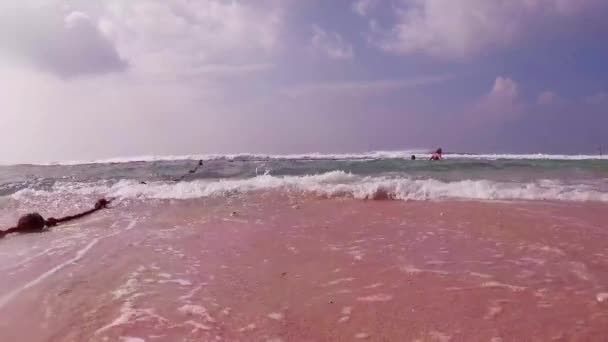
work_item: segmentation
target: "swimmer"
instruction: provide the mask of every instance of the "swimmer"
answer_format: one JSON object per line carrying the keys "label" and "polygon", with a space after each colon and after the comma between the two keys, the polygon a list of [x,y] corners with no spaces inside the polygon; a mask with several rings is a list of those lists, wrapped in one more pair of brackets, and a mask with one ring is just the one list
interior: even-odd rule
{"label": "swimmer", "polygon": [[430,159],[431,160],[442,160],[442,149],[440,148],[438,148],[432,155]]}

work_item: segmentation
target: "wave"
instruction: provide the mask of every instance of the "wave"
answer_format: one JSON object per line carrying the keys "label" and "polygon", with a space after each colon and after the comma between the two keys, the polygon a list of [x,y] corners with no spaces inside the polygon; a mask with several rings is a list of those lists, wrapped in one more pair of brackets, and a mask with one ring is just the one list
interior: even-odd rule
{"label": "wave", "polygon": [[112,184],[107,181],[92,183],[56,183],[50,191],[27,189],[21,190],[10,196],[18,200],[44,196],[67,195],[89,195],[125,198],[150,199],[187,199],[248,193],[259,191],[288,191],[310,193],[325,197],[351,197],[359,199],[433,200],[452,199],[483,200],[541,200],[564,201],[595,201],[608,202],[608,191],[604,191],[596,184],[567,184],[558,180],[541,180],[527,183],[507,182],[498,182],[487,180],[464,180],[448,182],[432,179],[416,179],[400,177],[376,176],[360,176],[340,171],[334,171],[323,174],[306,176],[281,176],[264,175],[246,179],[201,180],[189,182],[155,182],[143,184],[130,180],[122,180]]}
{"label": "wave", "polygon": [[78,160],[57,162],[45,163],[38,165],[64,165],[103,164],[138,162],[173,161],[196,160],[202,160],[206,161],[213,160],[241,160],[245,161],[264,160],[355,160],[359,159],[363,160],[376,159],[392,159],[409,157],[413,154],[420,154],[425,153],[420,150],[410,150],[408,151],[378,151],[359,153],[330,154],[324,153],[286,154],[239,153],[235,154],[201,154],[179,155],[168,155],[158,156],[150,155],[127,157],[121,157],[93,160]]}
{"label": "wave", "polygon": [[502,160],[500,159],[509,160],[608,160],[608,155],[577,155],[555,154],[544,154],[540,153],[536,154],[462,154],[454,153],[452,154],[447,154],[445,158],[452,159],[469,159],[492,160]]}
{"label": "wave", "polygon": [[[355,153],[330,154],[326,153],[286,154],[267,154],[251,153],[229,154],[202,154],[180,155],[170,155],[158,156],[150,155],[127,157],[121,157],[93,160],[77,160],[37,164],[40,165],[61,165],[68,166],[73,165],[96,164],[109,164],[138,162],[201,160],[209,161],[212,160],[239,160],[244,161],[267,160],[366,160],[389,159],[409,159],[412,155],[424,159],[429,157],[431,152],[421,149],[414,149],[410,150],[388,151],[378,151]],[[497,160],[503,159],[514,160],[608,160],[608,156],[590,155],[536,154],[478,154],[456,153],[447,153],[444,158],[448,159]]]}

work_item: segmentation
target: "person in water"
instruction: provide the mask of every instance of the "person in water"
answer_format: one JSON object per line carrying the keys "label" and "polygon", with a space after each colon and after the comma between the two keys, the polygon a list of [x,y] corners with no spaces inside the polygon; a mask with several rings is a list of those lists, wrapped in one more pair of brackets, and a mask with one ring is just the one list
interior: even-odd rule
{"label": "person in water", "polygon": [[91,214],[102,209],[106,208],[110,201],[105,199],[100,199],[95,204],[94,208],[78,214],[57,219],[52,217],[46,220],[38,213],[30,213],[22,216],[19,219],[16,227],[11,228],[4,231],[0,231],[0,238],[6,237],[5,235],[13,233],[31,233],[42,232],[47,227],[54,227],[60,223],[80,218]]}
{"label": "person in water", "polygon": [[441,160],[442,158],[442,149],[440,148],[438,148],[432,155],[430,159],[431,160]]}

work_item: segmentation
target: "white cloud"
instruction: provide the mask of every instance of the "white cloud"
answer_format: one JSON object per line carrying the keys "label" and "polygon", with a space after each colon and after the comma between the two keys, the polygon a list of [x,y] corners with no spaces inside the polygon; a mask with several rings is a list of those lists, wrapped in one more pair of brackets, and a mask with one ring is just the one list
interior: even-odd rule
{"label": "white cloud", "polygon": [[509,77],[498,76],[495,80],[491,90],[476,103],[472,111],[472,118],[481,122],[492,121],[506,121],[518,118],[521,113],[523,108],[523,104],[520,97],[520,92],[518,83]]}
{"label": "white cloud", "polygon": [[[214,0],[195,1],[179,0],[170,1],[158,0],[125,1],[111,0],[105,2],[101,23],[105,33],[114,39],[121,54],[129,57],[136,72],[144,73],[167,74],[197,72],[206,65],[225,65],[223,69],[232,74],[236,71],[246,69],[248,73],[252,68],[243,68],[244,65],[268,64],[279,48],[283,21],[283,8],[272,1],[261,1],[256,3]],[[228,65],[236,65],[235,70],[228,70]]]}
{"label": "white cloud", "polygon": [[391,53],[405,55],[419,53],[445,58],[462,58],[477,54],[488,49],[504,47],[519,38],[529,24],[542,16],[550,16],[573,15],[589,9],[601,2],[600,0],[491,0],[401,0],[395,14],[396,22],[387,29],[381,27],[377,20],[370,18],[370,42],[381,49]]}
{"label": "white cloud", "polygon": [[15,4],[8,7],[4,4],[0,4],[0,39],[3,43],[0,47],[0,54],[20,64],[27,64],[39,69],[67,78],[86,75],[101,74],[125,70],[127,66],[127,61],[119,55],[113,43],[99,30],[95,21],[85,13],[77,11],[61,11],[46,3],[38,7]]}
{"label": "white cloud", "polygon": [[[0,1],[0,30],[0,41],[0,93],[6,95],[0,120],[9,133],[0,137],[0,153],[2,161],[47,161],[55,159],[86,159],[116,155],[189,153],[221,151],[237,151],[249,146],[270,146],[289,135],[267,134],[279,130],[267,119],[276,113],[256,105],[272,85],[264,79],[265,73],[273,70],[282,47],[284,3],[272,0],[250,2],[214,0],[136,0],[132,1],[42,0],[43,5],[31,7],[14,2],[8,11],[6,2]],[[122,67],[110,69],[99,47],[108,47],[104,51],[112,51]],[[97,77],[70,77],[92,74]],[[19,146],[12,146],[11,141],[20,141]],[[243,132],[229,135],[225,132]]]}
{"label": "white cloud", "polygon": [[377,1],[375,0],[358,0],[354,2],[353,1],[352,8],[353,11],[361,16],[365,16],[377,5]]}
{"label": "white cloud", "polygon": [[351,44],[347,43],[339,33],[335,32],[327,32],[317,25],[313,25],[312,29],[313,33],[311,40],[311,44],[314,49],[331,59],[340,60],[345,60],[352,59],[354,56],[353,48]]}
{"label": "white cloud", "polygon": [[547,90],[540,93],[537,99],[537,104],[544,105],[549,105],[557,103],[559,101],[559,97],[555,92]]}
{"label": "white cloud", "polygon": [[515,99],[519,96],[519,87],[517,83],[513,80],[511,78],[499,76],[495,81],[493,87],[488,96],[490,98],[498,100],[504,100],[511,101]]}
{"label": "white cloud", "polygon": [[65,25],[67,29],[73,29],[79,25],[86,24],[90,23],[91,21],[90,17],[86,14],[78,11],[74,11],[70,13],[64,18]]}
{"label": "white cloud", "polygon": [[191,76],[209,74],[200,70],[214,69],[213,75],[218,76],[223,72],[232,77],[241,71],[246,74],[269,69],[258,66],[271,64],[274,56],[279,49],[285,4],[272,0],[262,0],[255,3],[217,0],[141,0],[135,1],[107,0],[96,2],[73,0],[67,4],[59,0],[46,0],[35,6],[28,2],[12,4],[0,2],[0,39],[8,44],[0,45],[0,51],[21,62],[26,62],[65,77],[125,70],[128,64],[132,73],[165,79],[187,74]]}

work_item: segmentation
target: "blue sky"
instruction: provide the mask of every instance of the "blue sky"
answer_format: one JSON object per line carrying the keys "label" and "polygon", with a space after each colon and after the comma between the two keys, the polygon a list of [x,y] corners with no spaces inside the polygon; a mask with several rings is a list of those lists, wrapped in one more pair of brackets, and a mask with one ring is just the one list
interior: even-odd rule
{"label": "blue sky", "polygon": [[600,0],[409,0],[306,1],[148,0],[120,1],[48,0],[0,1],[0,78],[3,108],[0,113],[4,133],[0,139],[0,162],[29,162],[154,154],[261,152],[269,153],[348,152],[382,149],[432,148],[438,145],[449,151],[499,152],[595,153],[600,143],[608,147],[608,47],[606,43],[608,2]]}

